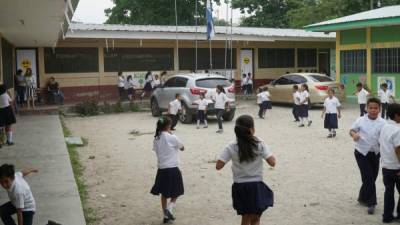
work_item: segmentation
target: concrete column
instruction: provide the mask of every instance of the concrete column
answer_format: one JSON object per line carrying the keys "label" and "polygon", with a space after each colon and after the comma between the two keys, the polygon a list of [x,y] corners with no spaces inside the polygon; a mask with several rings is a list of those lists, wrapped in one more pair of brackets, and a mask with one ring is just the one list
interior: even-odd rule
{"label": "concrete column", "polygon": [[341,39],[340,34],[341,34],[340,31],[337,31],[336,34],[336,66],[335,64],[336,68],[336,81],[339,82],[340,82],[341,78],[340,70],[341,66],[340,63],[341,65],[340,56],[340,37]]}
{"label": "concrete column", "polygon": [[[47,83],[47,75],[45,70],[44,49],[43,47],[38,47],[40,48],[37,48],[38,65],[38,69],[39,73],[40,84],[42,88],[45,88]],[[60,84],[62,85],[62,81]]]}
{"label": "concrete column", "polygon": [[372,58],[371,41],[371,27],[368,27],[367,29],[366,36],[367,34],[366,41],[366,47],[367,56],[366,69],[367,75],[366,73],[367,79],[367,84],[371,91],[372,89]]}
{"label": "concrete column", "polygon": [[2,41],[1,43],[2,38],[2,34],[0,32],[0,84],[3,84],[3,70],[2,66],[3,68],[2,61]]}
{"label": "concrete column", "polygon": [[174,69],[175,73],[178,73],[179,71],[179,60],[178,49],[175,44],[174,49]]}

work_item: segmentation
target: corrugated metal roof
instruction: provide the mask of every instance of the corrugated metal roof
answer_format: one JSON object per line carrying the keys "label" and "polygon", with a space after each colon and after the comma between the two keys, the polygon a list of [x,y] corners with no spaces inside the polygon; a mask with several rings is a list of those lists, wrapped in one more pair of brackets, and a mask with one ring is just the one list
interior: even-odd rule
{"label": "corrugated metal roof", "polygon": [[306,26],[306,28],[320,26],[337,24],[342,23],[354,22],[359,21],[368,20],[379,19],[395,17],[400,17],[400,5],[396,5],[394,6],[389,6],[363,12],[343,17],[326,21],[318,23],[313,24]]}
{"label": "corrugated metal roof", "polygon": [[[318,38],[335,39],[335,33],[326,34],[321,32],[313,32],[307,31],[300,29],[288,29],[266,28],[240,27],[232,27],[232,35],[244,35],[262,37],[270,37],[279,39],[279,37],[284,38]],[[76,23],[72,23],[70,28],[75,32],[84,31],[109,31],[148,32],[160,32],[175,33],[177,27],[173,26],[147,25],[122,25],[100,24],[92,24]],[[178,26],[178,33],[195,33],[196,29],[196,26]],[[216,35],[220,34],[225,35],[226,33],[226,27],[222,26],[216,26],[215,31]],[[198,33],[206,33],[206,27],[204,26],[198,26]],[[230,27],[228,27],[228,34],[230,34]]]}

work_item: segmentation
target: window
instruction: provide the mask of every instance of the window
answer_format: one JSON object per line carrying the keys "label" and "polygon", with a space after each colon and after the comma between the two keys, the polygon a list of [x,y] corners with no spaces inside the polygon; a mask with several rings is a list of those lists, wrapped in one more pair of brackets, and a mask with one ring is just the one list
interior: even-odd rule
{"label": "window", "polygon": [[298,49],[297,52],[298,63],[298,67],[316,67],[317,63],[317,50],[315,49]]}
{"label": "window", "polygon": [[132,71],[164,70],[173,70],[174,68],[173,48],[116,48],[114,49],[104,49],[104,68],[105,72]]}
{"label": "window", "polygon": [[341,72],[344,73],[365,73],[366,71],[366,50],[347,50],[345,51],[341,51],[340,59],[341,63],[340,62],[341,68]]}
{"label": "window", "polygon": [[2,72],[3,78],[3,82],[7,87],[8,88],[12,88],[14,85],[13,58],[13,46],[7,41],[3,38],[1,40],[2,53],[1,51],[2,66],[3,70]]}
{"label": "window", "polygon": [[306,83],[307,81],[307,79],[301,76],[297,75],[291,75],[286,77],[290,80],[291,84],[299,84]]}
{"label": "window", "polygon": [[180,77],[177,77],[175,87],[186,87],[186,86],[188,79]]}
{"label": "window", "polygon": [[45,65],[45,69],[46,73],[78,73],[97,72],[99,71],[98,48],[69,48],[54,48],[54,52],[52,48],[44,48]]}
{"label": "window", "polygon": [[[196,52],[195,48],[179,48],[179,64],[180,70],[195,70],[196,64]],[[210,69],[210,52],[208,48],[197,48],[197,69],[200,70]],[[225,69],[225,48],[212,48],[212,69]],[[231,58],[230,49],[227,49],[226,60],[226,69],[231,67],[230,61],[231,63]],[[232,60],[232,68],[236,70],[236,49],[233,49]]]}
{"label": "window", "polygon": [[258,50],[259,64],[259,68],[291,68],[295,67],[294,62],[295,60],[294,49],[281,48],[277,49],[269,48],[261,48]]}
{"label": "window", "polygon": [[291,81],[286,77],[282,77],[280,78],[274,82],[274,85],[287,85],[291,84]]}
{"label": "window", "polygon": [[332,82],[333,80],[333,79],[327,76],[316,75],[312,75],[310,76],[313,81],[316,82]]}
{"label": "window", "polygon": [[225,79],[214,78],[210,79],[206,78],[208,79],[200,79],[196,81],[196,85],[197,87],[206,88],[214,88],[218,85],[223,85],[221,86],[226,87],[231,86],[231,82],[230,84],[229,80]]}
{"label": "window", "polygon": [[400,48],[385,48],[383,49],[372,49],[372,69],[374,73],[399,73],[400,71]]}
{"label": "window", "polygon": [[174,87],[176,83],[176,79],[178,78],[174,77],[169,79],[168,79],[164,85],[164,87]]}

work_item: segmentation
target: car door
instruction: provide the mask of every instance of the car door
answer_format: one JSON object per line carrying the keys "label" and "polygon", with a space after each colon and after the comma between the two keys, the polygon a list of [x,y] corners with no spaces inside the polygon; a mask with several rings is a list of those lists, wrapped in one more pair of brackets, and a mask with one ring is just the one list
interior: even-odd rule
{"label": "car door", "polygon": [[[279,78],[272,83],[269,89],[271,96],[271,100],[274,102],[288,102],[288,95],[287,90],[290,86],[291,88],[291,83],[287,76],[283,76]],[[290,98],[292,96],[290,92],[289,95]]]}
{"label": "car door", "polygon": [[158,103],[160,108],[164,109],[168,109],[169,102],[173,100],[170,100],[170,93],[175,86],[176,84],[176,77],[171,77],[173,78],[168,79],[162,87],[157,90],[158,92]]}
{"label": "car door", "polygon": [[307,79],[304,77],[300,75],[288,75],[287,77],[289,80],[290,85],[286,87],[286,88],[285,92],[289,94],[287,94],[287,100],[285,101],[292,102],[293,102],[293,96],[292,98],[293,89],[293,85],[298,85],[299,89],[300,89],[302,84],[307,83]]}

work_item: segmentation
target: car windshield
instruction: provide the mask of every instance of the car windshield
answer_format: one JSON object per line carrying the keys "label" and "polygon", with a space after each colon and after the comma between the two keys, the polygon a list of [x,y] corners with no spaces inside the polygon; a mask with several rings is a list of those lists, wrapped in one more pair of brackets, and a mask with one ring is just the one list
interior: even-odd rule
{"label": "car windshield", "polygon": [[197,87],[208,88],[216,88],[217,85],[221,85],[224,87],[226,87],[231,86],[231,82],[229,80],[222,78],[206,78],[204,79],[200,79],[196,80],[196,85]]}
{"label": "car windshield", "polygon": [[309,77],[315,82],[332,82],[333,80],[333,79],[327,76],[317,75],[310,75]]}

